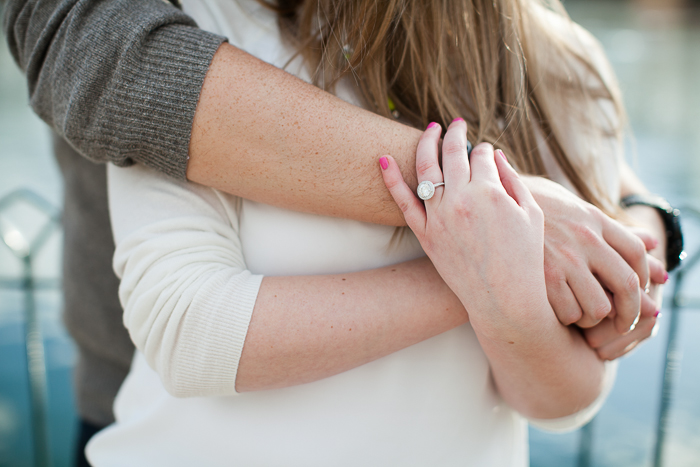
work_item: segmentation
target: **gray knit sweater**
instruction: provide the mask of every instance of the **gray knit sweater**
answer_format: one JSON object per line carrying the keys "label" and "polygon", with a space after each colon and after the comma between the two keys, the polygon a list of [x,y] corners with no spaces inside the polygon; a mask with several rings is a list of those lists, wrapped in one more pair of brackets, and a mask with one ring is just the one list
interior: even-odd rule
{"label": "gray knit sweater", "polygon": [[224,39],[198,29],[191,19],[171,5],[159,0],[10,0],[5,4],[4,25],[10,50],[27,77],[30,101],[34,111],[61,137],[56,140],[56,152],[65,180],[64,226],[65,230],[64,290],[66,323],[79,348],[79,360],[75,378],[79,412],[84,420],[100,425],[112,422],[112,401],[129,367],[133,347],[123,326],[116,288],[118,284],[110,265],[113,247],[107,212],[104,167],[89,163],[77,156],[76,151],[94,162],[110,161],[120,166],[140,162],[181,180],[185,178],[188,147],[193,118],[204,77],[215,52]]}

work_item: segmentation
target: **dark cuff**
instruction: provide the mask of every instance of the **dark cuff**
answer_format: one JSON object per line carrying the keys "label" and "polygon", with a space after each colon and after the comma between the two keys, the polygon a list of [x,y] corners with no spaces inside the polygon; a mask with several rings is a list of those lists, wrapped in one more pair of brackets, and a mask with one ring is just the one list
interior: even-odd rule
{"label": "dark cuff", "polygon": [[93,120],[103,127],[96,130],[107,153],[112,148],[120,148],[120,155],[110,159],[118,165],[129,165],[136,161],[156,169],[172,177],[185,180],[189,143],[194,116],[204,79],[214,54],[225,39],[221,37],[190,26],[180,25],[169,25],[153,32],[135,62],[125,66],[124,72],[130,79],[118,79],[119,84],[98,110],[106,113]]}

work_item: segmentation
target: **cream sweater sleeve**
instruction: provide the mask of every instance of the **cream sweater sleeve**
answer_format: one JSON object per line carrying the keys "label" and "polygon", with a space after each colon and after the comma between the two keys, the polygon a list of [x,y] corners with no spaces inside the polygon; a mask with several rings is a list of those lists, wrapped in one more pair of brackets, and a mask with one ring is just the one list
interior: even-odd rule
{"label": "cream sweater sleeve", "polygon": [[150,365],[159,375],[166,389],[176,397],[229,395],[234,394],[237,368],[262,277],[246,270],[238,234],[238,211],[241,200],[193,183],[176,182],[140,164],[128,168],[108,167],[108,180],[110,212],[116,246],[113,266],[121,281],[119,295],[124,311],[124,323],[137,349],[142,352]]}

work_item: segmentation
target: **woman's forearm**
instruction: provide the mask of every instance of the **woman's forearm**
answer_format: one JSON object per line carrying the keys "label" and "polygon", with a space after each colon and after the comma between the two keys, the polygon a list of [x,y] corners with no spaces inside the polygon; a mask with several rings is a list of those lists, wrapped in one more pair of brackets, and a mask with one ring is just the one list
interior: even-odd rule
{"label": "woman's forearm", "polygon": [[426,257],[388,267],[356,273],[321,276],[265,277],[260,289],[238,368],[236,388],[239,392],[285,387],[314,381],[340,373],[377,359],[449,330],[468,321],[468,316],[458,299],[445,284]]}
{"label": "woman's forearm", "polygon": [[540,310],[529,312],[530,321],[514,328],[514,332],[501,339],[495,339],[484,336],[475,326],[475,331],[490,363],[497,388],[502,397],[514,408],[526,416],[539,419],[557,418],[570,415],[587,407],[597,398],[603,388],[604,363],[585,341],[576,327],[565,327],[558,322],[550,306],[546,303],[539,306]]}
{"label": "woman's forearm", "polygon": [[406,225],[400,211],[383,185],[377,162],[381,155],[391,153],[400,161],[406,180],[415,187],[415,149],[422,132],[352,105],[242,51],[224,43],[216,53],[206,77],[195,115],[189,149],[188,179],[245,198],[295,210],[389,225]]}

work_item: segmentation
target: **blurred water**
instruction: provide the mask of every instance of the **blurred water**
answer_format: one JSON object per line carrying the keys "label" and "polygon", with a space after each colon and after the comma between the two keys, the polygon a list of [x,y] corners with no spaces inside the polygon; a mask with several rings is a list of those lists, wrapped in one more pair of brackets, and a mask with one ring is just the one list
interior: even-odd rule
{"label": "blurred water", "polygon": [[[54,206],[61,207],[62,186],[58,170],[50,151],[50,135],[45,125],[29,110],[26,83],[9,55],[3,34],[0,43],[0,198],[17,188],[29,188],[51,202]],[[19,291],[0,288],[0,467],[23,467],[32,465],[31,436],[29,409],[29,390],[24,349],[24,323],[22,297]],[[76,353],[62,324],[60,316],[61,296],[57,289],[37,293],[36,298],[44,339],[48,380],[48,412],[51,459],[54,467],[70,466],[73,462],[73,442],[76,431],[76,420],[71,377]],[[46,216],[23,203],[3,213],[3,221],[12,223],[31,239],[46,221]],[[60,278],[60,233],[55,233],[34,260],[37,276],[47,278]],[[23,265],[4,245],[0,244],[0,278],[20,277]]]}
{"label": "blurred water", "polygon": [[[636,138],[636,164],[641,178],[651,190],[664,196],[677,205],[692,204],[700,208],[700,94],[696,91],[700,80],[700,29],[697,15],[687,12],[652,11],[633,6],[638,3],[584,0],[565,2],[572,17],[593,32],[603,43],[618,74]],[[660,335],[622,361],[615,390],[594,424],[593,466],[650,466],[660,389],[665,331],[662,320]],[[28,187],[60,207],[62,192],[59,174],[50,152],[50,136],[44,125],[28,108],[25,84],[3,41],[0,45],[0,197],[18,187]],[[18,292],[0,289],[0,466],[28,466],[31,462],[28,417],[28,393],[22,344],[21,298]],[[60,320],[60,295],[57,290],[37,294],[46,345],[50,396],[51,448],[55,466],[70,465],[75,418],[70,373],[75,355]],[[700,341],[695,335],[700,326],[700,313],[696,310],[683,311],[680,339],[685,358],[675,392],[666,466],[700,466]],[[533,467],[575,467],[579,433],[552,436],[531,429],[531,458]],[[36,268],[40,276],[57,278],[60,273],[60,235],[55,235],[37,259]],[[7,214],[24,231],[33,232],[43,220],[39,214],[23,207]],[[20,263],[0,244],[0,277],[16,276],[21,272]],[[686,235],[691,245],[698,247],[700,227],[686,222]],[[689,292],[700,295],[700,275],[700,270],[685,283]]]}

